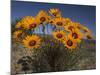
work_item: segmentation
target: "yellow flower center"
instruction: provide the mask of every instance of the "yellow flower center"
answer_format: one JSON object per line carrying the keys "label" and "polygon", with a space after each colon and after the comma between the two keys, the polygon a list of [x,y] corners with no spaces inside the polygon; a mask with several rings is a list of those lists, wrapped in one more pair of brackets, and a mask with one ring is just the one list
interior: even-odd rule
{"label": "yellow flower center", "polygon": [[29,46],[33,46],[37,43],[36,42],[35,40],[31,40],[29,43]]}
{"label": "yellow flower center", "polygon": [[73,44],[74,43],[70,40],[68,40],[67,43],[68,46],[72,46]]}

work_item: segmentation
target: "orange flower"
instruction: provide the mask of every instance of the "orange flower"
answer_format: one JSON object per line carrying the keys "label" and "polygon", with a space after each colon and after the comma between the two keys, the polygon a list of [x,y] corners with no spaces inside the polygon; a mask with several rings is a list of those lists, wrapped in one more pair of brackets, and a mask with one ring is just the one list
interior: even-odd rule
{"label": "orange flower", "polygon": [[18,28],[23,28],[23,25],[20,20],[18,23],[17,22],[15,27]]}
{"label": "orange flower", "polygon": [[71,24],[69,23],[73,23],[72,22],[70,18],[66,18],[66,25]]}
{"label": "orange flower", "polygon": [[67,47],[69,49],[75,49],[77,47],[77,43],[72,37],[66,36],[66,37],[63,41],[63,42],[66,48]]}
{"label": "orange flower", "polygon": [[39,11],[39,12],[36,17],[36,18],[39,22],[40,24],[47,23],[49,21],[50,17],[51,16],[47,16],[49,15],[44,11],[43,10]]}
{"label": "orange flower", "polygon": [[69,37],[71,37],[77,42],[81,42],[82,37],[83,39],[83,34],[77,29],[73,30],[73,31],[69,33]]}
{"label": "orange flower", "polygon": [[63,18],[59,17],[61,18],[55,18],[54,21],[54,25],[58,26],[56,27],[61,27],[65,25],[66,24],[66,20],[67,19]]}
{"label": "orange flower", "polygon": [[13,34],[13,38],[17,40],[19,40],[21,37],[23,33],[21,30],[17,30],[19,31],[15,31]]}
{"label": "orange flower", "polygon": [[90,33],[86,33],[85,35],[87,39],[94,39],[93,35]]}
{"label": "orange flower", "polygon": [[82,29],[84,33],[90,33],[91,32],[86,26],[82,26]]}
{"label": "orange flower", "polygon": [[64,39],[65,35],[66,35],[64,31],[60,30],[61,31],[57,31],[53,32],[53,34],[54,38],[60,41],[62,41]]}
{"label": "orange flower", "polygon": [[69,32],[71,32],[77,27],[74,26],[74,22],[73,24],[72,22],[64,26],[64,29]]}
{"label": "orange flower", "polygon": [[26,16],[22,18],[21,22],[23,26],[24,29],[32,29],[30,30],[37,28],[35,27],[39,26],[39,21],[35,20],[37,19],[31,16]]}
{"label": "orange flower", "polygon": [[49,10],[49,13],[55,17],[57,17],[55,18],[61,17],[61,13],[58,9],[54,8],[53,8]]}
{"label": "orange flower", "polygon": [[82,27],[82,25],[78,22],[74,22],[74,24],[77,29],[81,29]]}
{"label": "orange flower", "polygon": [[41,43],[41,39],[36,35],[31,35],[33,36],[28,36],[24,39],[23,40],[23,44],[25,47],[30,49],[37,48],[39,47]]}

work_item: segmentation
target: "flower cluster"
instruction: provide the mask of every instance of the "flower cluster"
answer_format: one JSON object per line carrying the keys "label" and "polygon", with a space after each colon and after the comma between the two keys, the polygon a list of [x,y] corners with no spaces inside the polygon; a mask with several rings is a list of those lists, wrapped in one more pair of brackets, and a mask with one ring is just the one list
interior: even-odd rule
{"label": "flower cluster", "polygon": [[[26,31],[31,30],[33,30],[37,28],[41,25],[44,25],[48,24],[52,25],[57,29],[53,31],[52,34],[55,39],[63,43],[65,47],[69,49],[73,49],[77,47],[77,44],[81,42],[82,38],[93,39],[93,37],[91,31],[86,27],[77,22],[73,22],[70,18],[66,18],[62,17],[61,12],[60,13],[59,9],[53,8],[49,10],[48,13],[46,11],[42,10],[40,10],[36,16],[26,16],[22,18],[18,23],[17,21],[15,28],[18,30],[13,33],[13,37],[18,40],[19,40],[22,35],[26,29]],[[33,35],[28,35],[22,39],[22,42],[24,46],[30,49],[34,48],[38,48],[41,44],[41,38],[39,36],[32,34]]]}

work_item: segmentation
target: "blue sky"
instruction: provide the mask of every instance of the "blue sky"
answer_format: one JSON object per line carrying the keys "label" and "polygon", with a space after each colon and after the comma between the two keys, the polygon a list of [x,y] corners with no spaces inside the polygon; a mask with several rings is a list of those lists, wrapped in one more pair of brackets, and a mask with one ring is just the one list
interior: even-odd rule
{"label": "blue sky", "polygon": [[[34,16],[39,12],[37,11],[43,10],[47,11],[51,8],[57,8],[62,12],[62,16],[65,17],[71,18],[71,20],[75,22],[79,22],[84,25],[88,27],[92,32],[95,37],[96,35],[96,13],[95,9],[96,11],[96,6],[91,6],[81,5],[77,5],[63,4],[48,3],[29,2],[17,1],[12,1],[11,8],[11,20],[13,23],[16,19],[17,18],[23,17],[26,16]],[[51,31],[53,30],[49,28],[50,33]],[[36,31],[39,32],[39,31],[40,30]],[[50,28],[50,25],[49,26]]]}

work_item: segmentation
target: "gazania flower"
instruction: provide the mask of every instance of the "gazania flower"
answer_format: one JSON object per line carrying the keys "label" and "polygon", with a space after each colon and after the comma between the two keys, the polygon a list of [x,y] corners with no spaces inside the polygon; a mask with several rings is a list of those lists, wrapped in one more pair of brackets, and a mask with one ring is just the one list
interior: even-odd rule
{"label": "gazania flower", "polygon": [[69,33],[69,37],[72,37],[76,42],[80,42],[83,37],[83,35],[79,30],[75,29],[75,30]]}
{"label": "gazania flower", "polygon": [[81,29],[82,27],[82,25],[78,22],[74,22],[74,24],[77,29]]}
{"label": "gazania flower", "polygon": [[54,8],[53,8],[49,10],[49,13],[55,17],[61,17],[61,13],[58,9]]}
{"label": "gazania flower", "polygon": [[36,18],[39,22],[40,24],[47,23],[49,21],[50,17],[51,16],[47,16],[49,15],[44,11],[42,10],[37,14]]}
{"label": "gazania flower", "polygon": [[67,47],[69,49],[75,49],[77,47],[77,43],[72,37],[66,36],[66,37],[63,41],[63,42],[66,48]]}
{"label": "gazania flower", "polygon": [[93,37],[91,33],[86,33],[85,35],[87,39],[93,39]]}
{"label": "gazania flower", "polygon": [[82,26],[82,28],[86,38],[89,39],[93,39],[94,38],[91,31],[86,27],[84,26]]}
{"label": "gazania flower", "polygon": [[60,30],[61,31],[57,31],[53,32],[53,34],[54,38],[60,41],[61,41],[65,38],[65,34],[66,35],[64,31]]}
{"label": "gazania flower", "polygon": [[40,46],[41,40],[38,36],[34,35],[30,35],[32,36],[28,36],[22,41],[24,46],[27,48],[31,49],[34,48],[38,48]]}
{"label": "gazania flower", "polygon": [[69,24],[64,26],[64,29],[69,32],[71,32],[76,28],[73,23],[69,23]]}
{"label": "gazania flower", "polygon": [[54,24],[54,18],[52,18],[49,20],[49,24],[55,25]]}
{"label": "gazania flower", "polygon": [[70,24],[72,22],[71,19],[67,18],[66,19],[66,25]]}
{"label": "gazania flower", "polygon": [[59,17],[61,18],[55,18],[54,21],[54,25],[58,26],[59,27],[64,26],[66,23],[66,19],[64,18]]}
{"label": "gazania flower", "polygon": [[13,33],[13,38],[17,40],[19,40],[21,37],[23,32],[20,30],[16,31]]}
{"label": "gazania flower", "polygon": [[23,26],[20,20],[18,23],[17,22],[15,27],[18,28],[22,28]]}
{"label": "gazania flower", "polygon": [[82,25],[83,32],[86,33],[90,33],[90,31],[87,27],[83,26]]}
{"label": "gazania flower", "polygon": [[21,22],[23,26],[23,28],[28,29],[35,29],[39,24],[39,23],[34,17],[30,16],[26,16],[22,18]]}

